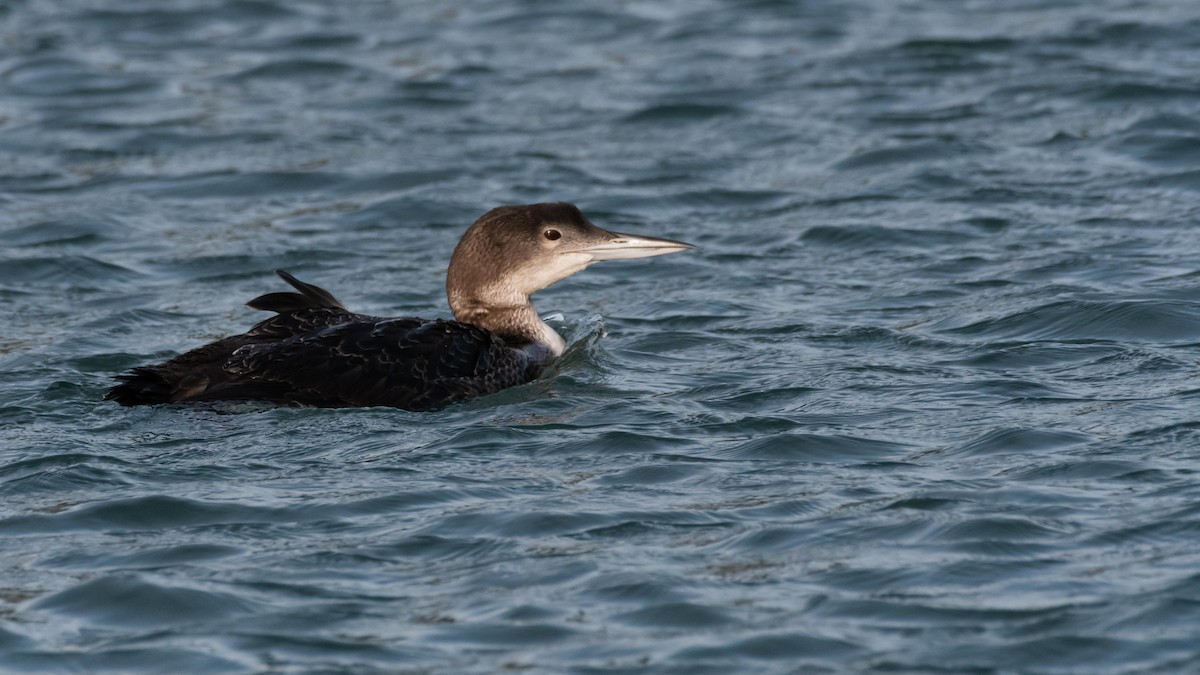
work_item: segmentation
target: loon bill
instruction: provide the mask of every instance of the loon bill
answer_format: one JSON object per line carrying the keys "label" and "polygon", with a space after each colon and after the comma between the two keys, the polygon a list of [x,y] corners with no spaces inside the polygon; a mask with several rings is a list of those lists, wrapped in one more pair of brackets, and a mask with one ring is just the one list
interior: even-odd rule
{"label": "loon bill", "polygon": [[245,332],[196,348],[160,364],[138,367],[116,378],[122,382],[108,391],[105,398],[126,406],[195,401],[261,401],[282,404],[334,407],[387,406],[412,410],[429,410],[534,380],[565,347],[563,339],[540,319],[531,302],[530,295],[599,261],[654,256],[695,248],[683,242],[606,231],[594,225],[569,202],[498,207],[483,215],[466,231],[454,251],[447,272],[446,289],[455,320],[375,317],[350,312],[329,292],[299,280],[281,269],[275,272],[296,291],[265,294],[246,303],[253,308],[277,313]]}

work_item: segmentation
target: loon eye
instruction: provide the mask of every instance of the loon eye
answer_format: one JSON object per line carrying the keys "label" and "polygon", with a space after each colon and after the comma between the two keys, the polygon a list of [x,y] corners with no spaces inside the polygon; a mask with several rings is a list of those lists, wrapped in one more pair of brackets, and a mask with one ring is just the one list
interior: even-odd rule
{"label": "loon eye", "polygon": [[558,230],[554,229],[548,229],[544,231],[544,236],[549,240],[554,241],[560,239],[562,235]]}

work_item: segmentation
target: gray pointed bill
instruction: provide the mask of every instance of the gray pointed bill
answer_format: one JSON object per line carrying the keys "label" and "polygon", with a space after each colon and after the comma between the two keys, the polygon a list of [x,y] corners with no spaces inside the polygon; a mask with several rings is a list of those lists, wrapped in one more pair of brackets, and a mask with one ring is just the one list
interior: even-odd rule
{"label": "gray pointed bill", "polygon": [[584,247],[578,251],[591,255],[593,261],[615,260],[648,257],[662,255],[697,248],[693,245],[680,241],[614,232],[609,232],[606,241]]}

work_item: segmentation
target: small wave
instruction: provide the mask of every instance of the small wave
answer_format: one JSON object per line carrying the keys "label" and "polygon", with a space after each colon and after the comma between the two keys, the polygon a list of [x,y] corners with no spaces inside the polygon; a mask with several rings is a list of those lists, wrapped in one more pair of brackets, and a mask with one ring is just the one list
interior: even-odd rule
{"label": "small wave", "polygon": [[142,278],[140,274],[121,265],[82,255],[66,255],[55,257],[35,257],[8,259],[0,267],[0,284],[5,283],[20,287],[27,287],[31,285],[57,288],[79,286],[93,287],[94,284],[136,280]]}
{"label": "small wave", "polygon": [[114,574],[103,576],[39,599],[32,605],[37,609],[68,615],[76,619],[84,619],[98,626],[116,625],[161,628],[169,626],[202,622],[216,622],[254,611],[255,603],[228,593],[192,588],[152,581],[150,577],[134,574]]}
{"label": "small wave", "polygon": [[1108,82],[1090,89],[1088,97],[1096,102],[1111,103],[1157,102],[1180,101],[1195,101],[1200,98],[1200,87],[1163,83],[1149,83],[1141,81],[1126,81],[1122,82]]}
{"label": "small wave", "polygon": [[331,190],[347,177],[338,174],[313,171],[278,171],[274,172],[224,172],[164,178],[143,182],[137,189],[151,197],[195,200],[264,197],[280,194]]}
{"label": "small wave", "polygon": [[878,225],[817,225],[806,230],[802,238],[804,242],[860,249],[865,253],[902,247],[926,248],[961,244],[979,237],[975,234],[961,231],[907,228]]}
{"label": "small wave", "polygon": [[784,461],[843,462],[849,460],[863,460],[878,461],[895,457],[908,451],[907,446],[894,442],[843,435],[824,435],[809,433],[790,432],[757,439],[722,450],[716,454],[723,458],[743,460],[747,459]]}
{"label": "small wave", "polygon": [[24,96],[53,98],[71,96],[125,95],[144,92],[159,87],[159,81],[145,75],[106,71],[74,59],[55,57],[27,59],[10,68],[0,76],[0,80],[10,96]]}
{"label": "small wave", "polygon": [[685,602],[652,604],[641,608],[613,616],[611,620],[625,625],[655,629],[662,627],[694,629],[711,629],[738,623],[728,612],[720,608]]}
{"label": "small wave", "polygon": [[340,61],[312,59],[289,59],[272,61],[246,69],[227,78],[233,82],[244,82],[256,80],[298,80],[309,81],[327,78],[350,79],[368,79],[374,76],[372,72],[361,67]]}
{"label": "small wave", "polygon": [[948,328],[946,332],[961,335],[1011,339],[1101,340],[1133,341],[1156,344],[1200,340],[1200,313],[1193,304],[1175,301],[1102,301],[1069,300],[1055,302],[954,328]]}
{"label": "small wave", "polygon": [[957,159],[968,156],[991,153],[990,149],[982,145],[958,142],[930,142],[912,143],[894,147],[860,151],[835,163],[834,168],[841,170],[871,169],[894,164],[909,164],[918,163],[924,166],[938,161]]}
{"label": "small wave", "polygon": [[699,121],[717,117],[735,115],[740,111],[736,106],[695,103],[672,103],[649,106],[626,116],[624,121],[631,124],[642,123],[673,122]]}
{"label": "small wave", "polygon": [[1080,433],[1035,429],[1013,428],[993,430],[945,453],[951,455],[992,455],[1000,453],[1038,453],[1086,443],[1091,440],[1089,436]]}
{"label": "small wave", "polygon": [[116,218],[92,215],[80,215],[33,223],[8,229],[3,235],[7,245],[24,248],[33,247],[59,247],[96,245],[108,238],[110,234],[120,229],[123,225]]}
{"label": "small wave", "polygon": [[784,660],[789,661],[789,668],[798,668],[805,664],[819,663],[832,661],[844,665],[846,660],[862,652],[862,646],[838,639],[825,638],[799,633],[788,633],[761,636],[729,642],[723,641],[719,644],[701,647],[688,647],[673,654],[672,658],[687,661],[709,662],[714,661],[738,661],[744,659],[773,661]]}
{"label": "small wave", "polygon": [[1194,166],[1200,159],[1200,122],[1193,118],[1180,115],[1159,115],[1146,119],[1140,120],[1119,133],[1114,134],[1105,145],[1114,152],[1131,156],[1151,164],[1168,165],[1185,165]]}

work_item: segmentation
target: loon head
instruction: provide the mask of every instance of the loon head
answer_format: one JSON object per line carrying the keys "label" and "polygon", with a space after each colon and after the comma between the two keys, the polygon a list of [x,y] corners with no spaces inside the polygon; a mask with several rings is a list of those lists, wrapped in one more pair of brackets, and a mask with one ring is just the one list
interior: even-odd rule
{"label": "loon head", "polygon": [[[453,253],[447,274],[447,292],[451,308],[457,320],[477,324],[504,335],[506,326],[492,326],[503,313],[525,309],[535,317],[529,295],[600,261],[655,256],[696,248],[684,242],[608,231],[594,225],[571,203],[545,203],[528,205],[498,207],[481,216],[464,234]],[[549,329],[538,320],[538,331],[544,334]],[[561,338],[555,337],[561,352]]]}

